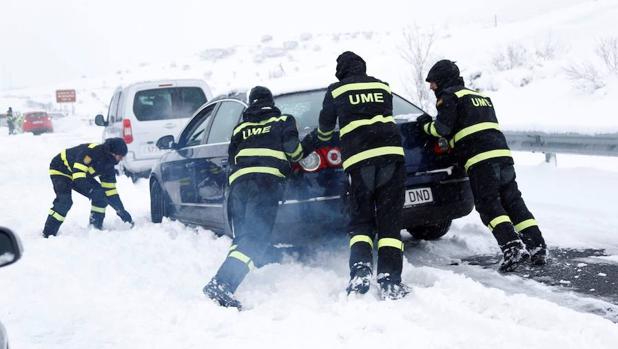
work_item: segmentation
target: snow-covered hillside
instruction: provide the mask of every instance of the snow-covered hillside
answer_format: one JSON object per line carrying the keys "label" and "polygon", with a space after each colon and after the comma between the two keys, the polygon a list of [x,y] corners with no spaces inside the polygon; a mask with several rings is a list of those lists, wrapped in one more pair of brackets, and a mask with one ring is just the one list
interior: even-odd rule
{"label": "snow-covered hillside", "polygon": [[[482,90],[493,98],[503,128],[525,130],[597,132],[618,132],[618,124],[612,114],[614,100],[618,99],[618,26],[613,25],[618,15],[618,2],[611,0],[583,1],[563,1],[545,0],[532,7],[513,1],[502,1],[499,7],[474,2],[458,10],[445,10],[445,18],[432,14],[433,22],[422,13],[435,13],[433,6],[422,5],[406,20],[369,30],[291,34],[286,31],[274,30],[252,44],[233,44],[205,47],[199,44],[187,43],[192,55],[162,60],[153,55],[143,59],[139,64],[119,67],[113,75],[95,77],[85,76],[81,79],[48,86],[39,86],[0,92],[0,110],[12,105],[18,111],[54,106],[54,89],[77,88],[76,114],[92,117],[98,113],[105,113],[113,91],[117,86],[137,81],[167,78],[202,78],[211,85],[215,93],[223,93],[232,88],[290,80],[308,82],[317,86],[325,86],[334,81],[335,58],[344,50],[354,50],[367,60],[369,73],[390,82],[396,91],[432,111],[433,95],[421,102],[413,78],[413,68],[418,66],[403,58],[418,50],[429,49],[429,55],[422,68],[424,72],[438,59],[449,58],[457,61],[469,86]],[[606,48],[604,57],[598,52],[602,46]],[[420,88],[428,92],[427,84],[421,83]],[[454,1],[445,2],[458,9]]]}

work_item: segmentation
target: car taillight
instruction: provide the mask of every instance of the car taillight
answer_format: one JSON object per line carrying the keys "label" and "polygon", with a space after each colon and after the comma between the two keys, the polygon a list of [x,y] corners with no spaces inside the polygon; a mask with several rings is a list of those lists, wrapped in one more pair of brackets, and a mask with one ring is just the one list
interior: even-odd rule
{"label": "car taillight", "polygon": [[305,172],[313,172],[318,170],[322,164],[321,158],[320,157],[317,152],[315,152],[315,151],[311,153],[306,157],[299,162],[299,164]]}
{"label": "car taillight", "polygon": [[439,138],[435,143],[433,149],[434,153],[437,155],[443,155],[448,153],[450,149],[447,139],[443,138]]}
{"label": "car taillight", "polygon": [[133,142],[133,138],[132,131],[131,123],[129,119],[123,119],[123,128],[122,135],[123,133],[123,138],[126,144]]}
{"label": "car taillight", "polygon": [[328,164],[332,167],[338,167],[341,165],[342,161],[341,153],[339,149],[337,148],[330,148],[326,153],[325,157]]}
{"label": "car taillight", "polygon": [[340,168],[342,161],[340,149],[336,147],[324,147],[316,150],[299,162],[299,164],[305,172],[316,172],[323,169],[328,168]]}

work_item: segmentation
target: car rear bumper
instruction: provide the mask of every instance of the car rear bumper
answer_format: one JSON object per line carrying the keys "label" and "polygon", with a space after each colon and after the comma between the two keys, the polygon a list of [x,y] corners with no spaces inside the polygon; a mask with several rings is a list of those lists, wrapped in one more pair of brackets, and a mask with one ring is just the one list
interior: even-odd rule
{"label": "car rear bumper", "polygon": [[156,162],[157,162],[158,158],[140,159],[136,159],[134,153],[130,152],[129,153],[122,162],[122,167],[131,172],[135,174],[139,173],[143,173],[148,174],[152,169]]}
{"label": "car rear bumper", "polygon": [[[432,190],[434,201],[429,203],[403,208],[403,228],[436,224],[451,220],[465,216],[471,212],[474,206],[474,200],[467,177],[462,179],[442,181],[436,184],[428,185]],[[420,184],[419,187],[424,187]]]}

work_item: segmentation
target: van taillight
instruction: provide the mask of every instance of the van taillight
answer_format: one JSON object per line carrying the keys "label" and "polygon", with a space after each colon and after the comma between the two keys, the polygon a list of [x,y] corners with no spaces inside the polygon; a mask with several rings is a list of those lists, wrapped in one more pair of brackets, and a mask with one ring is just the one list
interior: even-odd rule
{"label": "van taillight", "polygon": [[[318,149],[317,149],[305,158],[299,162],[299,167],[305,172],[318,172],[323,169],[328,168],[340,168],[342,163],[341,152],[338,147],[323,147]],[[293,169],[297,169],[297,167],[293,165]]]}
{"label": "van taillight", "polygon": [[436,141],[434,145],[433,150],[436,155],[440,155],[447,154],[450,150],[449,144],[448,140],[442,137]]}
{"label": "van taillight", "polygon": [[132,132],[131,121],[128,119],[123,119],[123,128],[122,135],[123,133],[123,138],[126,144],[133,142],[133,137]]}

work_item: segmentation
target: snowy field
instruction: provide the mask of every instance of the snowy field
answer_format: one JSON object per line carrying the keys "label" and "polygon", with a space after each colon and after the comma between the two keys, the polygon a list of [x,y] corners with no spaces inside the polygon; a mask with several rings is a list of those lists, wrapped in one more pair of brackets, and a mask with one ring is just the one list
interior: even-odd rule
{"label": "snowy field", "polygon": [[[290,257],[282,263],[267,266],[249,275],[236,294],[248,309],[242,312],[217,306],[202,295],[201,288],[210,279],[227,253],[231,240],[202,229],[188,228],[177,222],[149,223],[148,184],[143,180],[134,184],[125,177],[119,177],[119,192],[137,224],[132,230],[110,211],[102,232],[87,229],[88,201],[75,193],[74,204],[57,238],[44,239],[39,236],[54,194],[47,173],[49,160],[63,148],[73,144],[100,140],[100,130],[93,126],[67,127],[76,124],[70,116],[53,134],[6,136],[6,128],[0,128],[0,157],[4,160],[0,180],[2,223],[20,234],[26,251],[21,262],[0,271],[0,317],[7,328],[14,348],[214,348],[252,346],[275,348],[307,348],[326,347],[357,348],[410,346],[436,348],[615,348],[618,343],[618,325],[603,317],[584,312],[590,308],[612,307],[601,301],[564,292],[513,276],[506,278],[491,270],[449,267],[447,261],[475,254],[498,252],[493,238],[474,213],[455,222],[450,233],[440,241],[419,243],[407,249],[402,279],[414,289],[410,297],[394,302],[381,302],[374,292],[360,299],[346,298],[348,247],[343,239],[327,248],[320,246],[308,261]],[[614,260],[618,257],[618,218],[614,199],[618,196],[618,159],[558,156],[558,168],[544,163],[541,155],[517,154],[519,180],[524,196],[541,225],[550,247],[595,247],[608,249]]]}

